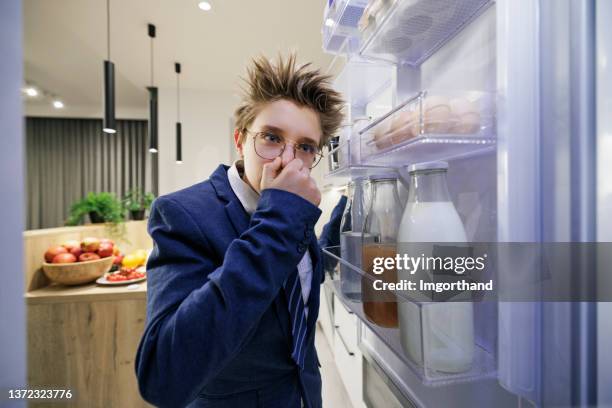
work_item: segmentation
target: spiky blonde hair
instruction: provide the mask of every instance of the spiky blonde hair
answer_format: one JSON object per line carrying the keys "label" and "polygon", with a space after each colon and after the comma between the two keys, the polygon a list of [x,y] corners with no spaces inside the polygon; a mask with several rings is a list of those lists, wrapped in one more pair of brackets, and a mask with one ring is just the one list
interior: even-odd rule
{"label": "spiky blonde hair", "polygon": [[234,114],[236,129],[241,132],[240,139],[244,141],[246,129],[250,126],[262,107],[267,103],[279,100],[289,100],[302,107],[308,107],[314,110],[318,115],[322,132],[320,146],[324,145],[331,136],[335,134],[342,121],[343,116],[342,109],[344,103],[340,94],[331,87],[331,76],[322,74],[319,69],[312,68],[310,63],[298,66],[296,62],[296,55],[292,52],[285,60],[280,54],[274,63],[264,56],[259,56],[253,59],[247,70],[247,76],[244,80],[241,102]]}

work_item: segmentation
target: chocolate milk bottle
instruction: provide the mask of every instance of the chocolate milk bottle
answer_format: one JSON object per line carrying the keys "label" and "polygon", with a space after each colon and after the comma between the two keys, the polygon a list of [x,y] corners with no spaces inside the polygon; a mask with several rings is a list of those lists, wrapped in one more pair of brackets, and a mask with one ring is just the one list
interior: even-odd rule
{"label": "chocolate milk bottle", "polygon": [[366,275],[362,277],[363,310],[368,320],[382,327],[392,328],[398,326],[397,304],[395,295],[390,292],[375,290],[373,285],[375,280],[381,280],[385,282],[397,282],[397,274],[395,269],[385,271],[381,274],[373,273],[374,259],[378,257],[395,257],[396,251],[396,239],[402,212],[402,206],[398,196],[397,187],[397,177],[393,172],[370,177],[371,187],[370,202],[364,225],[363,234],[362,265]]}

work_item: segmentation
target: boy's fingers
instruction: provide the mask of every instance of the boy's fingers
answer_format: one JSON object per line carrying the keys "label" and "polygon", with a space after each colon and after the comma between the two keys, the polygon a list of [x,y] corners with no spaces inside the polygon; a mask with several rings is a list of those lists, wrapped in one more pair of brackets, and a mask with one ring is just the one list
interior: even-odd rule
{"label": "boy's fingers", "polygon": [[288,170],[293,170],[299,172],[303,167],[303,162],[299,159],[292,159],[283,169],[283,171]]}
{"label": "boy's fingers", "polygon": [[271,162],[267,163],[263,165],[262,178],[263,180],[270,181],[274,180],[276,177],[280,168],[282,161],[279,156]]}

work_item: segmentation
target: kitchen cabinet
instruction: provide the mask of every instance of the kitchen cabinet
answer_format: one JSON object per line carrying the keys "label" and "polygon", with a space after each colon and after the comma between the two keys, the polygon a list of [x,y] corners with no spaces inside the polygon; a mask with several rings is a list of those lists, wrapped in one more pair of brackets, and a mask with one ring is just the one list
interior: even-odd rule
{"label": "kitchen cabinet", "polygon": [[102,288],[92,284],[70,288],[55,285],[30,292],[26,295],[28,340],[27,344],[28,360],[28,384],[30,388],[72,389],[74,397],[70,402],[46,403],[29,403],[33,407],[39,406],[78,407],[143,407],[150,406],[139,396],[134,367],[134,361],[139,340],[144,328],[146,313],[146,283],[141,283],[136,290],[129,290],[125,287],[114,287]]}
{"label": "kitchen cabinet", "polygon": [[30,406],[85,407],[143,407],[150,406],[140,397],[135,374],[134,363],[137,347],[145,326],[147,281],[131,286],[102,287],[93,283],[75,286],[66,286],[50,283],[42,271],[43,254],[48,247],[73,239],[80,240],[85,237],[107,237],[113,239],[124,254],[140,248],[145,249],[152,247],[152,242],[146,230],[146,221],[130,221],[125,224],[124,234],[119,237],[111,235],[104,225],[90,225],[75,227],[65,227],[24,232],[25,266],[24,275],[27,291],[24,295],[27,313],[28,386],[34,389],[38,388],[71,389],[73,394],[72,401],[41,402],[30,402]]}

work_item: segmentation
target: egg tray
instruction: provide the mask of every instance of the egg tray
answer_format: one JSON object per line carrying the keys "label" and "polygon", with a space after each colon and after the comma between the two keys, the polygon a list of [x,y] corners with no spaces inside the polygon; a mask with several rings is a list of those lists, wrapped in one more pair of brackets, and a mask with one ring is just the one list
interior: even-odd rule
{"label": "egg tray", "polygon": [[406,165],[412,163],[446,159],[470,154],[484,148],[488,148],[495,145],[495,108],[494,97],[491,93],[467,91],[463,92],[441,93],[422,91],[360,131],[361,151],[362,164],[377,165],[395,165],[395,160],[392,156],[397,155],[398,161]]}

